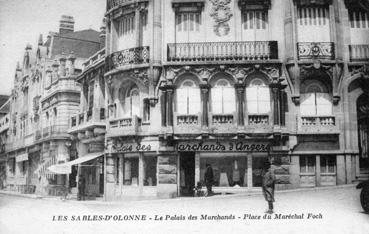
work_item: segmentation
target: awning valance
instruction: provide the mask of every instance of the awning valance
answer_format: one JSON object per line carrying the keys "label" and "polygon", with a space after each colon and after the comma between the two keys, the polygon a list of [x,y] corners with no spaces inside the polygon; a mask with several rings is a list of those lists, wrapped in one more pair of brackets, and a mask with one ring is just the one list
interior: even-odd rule
{"label": "awning valance", "polygon": [[71,172],[71,166],[89,161],[101,156],[105,153],[103,152],[97,152],[95,153],[91,153],[76,159],[62,164],[58,164],[50,166],[48,169],[49,170],[55,173],[60,174],[70,174]]}

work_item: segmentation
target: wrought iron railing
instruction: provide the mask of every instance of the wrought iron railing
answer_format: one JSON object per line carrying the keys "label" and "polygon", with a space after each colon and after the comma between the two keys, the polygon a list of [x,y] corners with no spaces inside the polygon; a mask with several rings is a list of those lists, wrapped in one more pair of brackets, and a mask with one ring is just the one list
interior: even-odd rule
{"label": "wrought iron railing", "polygon": [[334,43],[332,42],[297,42],[298,59],[324,59],[333,60],[335,57]]}
{"label": "wrought iron railing", "polygon": [[130,2],[134,2],[134,0],[107,0],[107,11],[113,8],[118,6],[123,5]]}
{"label": "wrought iron railing", "polygon": [[142,47],[137,47],[123,50],[115,52],[106,57],[106,71],[110,71],[110,70],[119,68],[126,65],[133,64],[142,64],[149,63],[150,52],[149,47],[150,46],[146,46]]}
{"label": "wrought iron railing", "polygon": [[209,42],[187,43],[172,43],[168,44],[167,53],[167,60],[175,62],[176,61],[194,61],[231,60],[261,60],[278,59],[278,45],[277,41],[246,41],[244,42]]}
{"label": "wrought iron railing", "polygon": [[355,45],[349,45],[350,55],[350,61],[369,61],[369,44],[359,44]]}

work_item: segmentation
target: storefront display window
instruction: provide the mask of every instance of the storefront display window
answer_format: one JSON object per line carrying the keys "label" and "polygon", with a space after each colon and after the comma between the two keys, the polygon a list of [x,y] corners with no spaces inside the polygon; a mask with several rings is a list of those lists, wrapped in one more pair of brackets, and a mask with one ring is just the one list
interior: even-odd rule
{"label": "storefront display window", "polygon": [[144,157],[143,166],[144,164],[144,177],[143,175],[144,181],[143,180],[144,186],[156,186],[157,184],[156,175],[157,169],[157,157],[153,156],[148,156]]}
{"label": "storefront display window", "polygon": [[138,186],[138,178],[139,164],[139,160],[138,156],[136,157],[126,157],[124,158],[123,171],[123,176],[124,180],[123,184],[126,185],[131,185]]}
{"label": "storefront display window", "polygon": [[300,172],[303,173],[315,173],[315,156],[304,156],[300,157]]}
{"label": "storefront display window", "polygon": [[335,173],[336,159],[334,156],[322,156],[320,159],[321,174],[322,173]]}
{"label": "storefront display window", "polygon": [[200,160],[200,180],[204,185],[204,176],[206,169],[206,164],[210,164],[212,166],[214,175],[214,187],[247,187],[247,157],[237,156],[228,156],[226,157],[202,157]]}

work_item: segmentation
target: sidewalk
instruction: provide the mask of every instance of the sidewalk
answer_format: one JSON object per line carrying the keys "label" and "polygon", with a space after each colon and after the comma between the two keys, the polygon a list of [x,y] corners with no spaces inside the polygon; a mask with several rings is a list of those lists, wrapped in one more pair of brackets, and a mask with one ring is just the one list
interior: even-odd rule
{"label": "sidewalk", "polygon": [[[104,201],[103,198],[97,198],[97,200],[90,200],[78,201],[73,195],[69,195],[65,201],[66,202],[75,202],[89,204],[113,204],[127,202],[140,202],[149,201],[149,202],[153,200],[157,201],[180,200],[194,200],[205,199],[205,197],[179,197],[171,199],[165,199],[153,197],[127,197],[121,201]],[[348,188],[352,188],[356,186],[356,184],[345,184],[347,185],[329,186],[325,187],[303,188],[284,190],[276,191],[276,194],[293,193],[308,191],[334,190]],[[4,195],[21,197],[33,199],[40,199],[52,201],[63,201],[61,196],[47,196],[35,194],[23,194],[16,192],[10,191],[0,190],[0,194]],[[206,197],[206,199],[219,199],[235,197],[254,196],[262,196],[262,193],[258,191],[253,191],[249,192],[233,194],[222,194]]]}

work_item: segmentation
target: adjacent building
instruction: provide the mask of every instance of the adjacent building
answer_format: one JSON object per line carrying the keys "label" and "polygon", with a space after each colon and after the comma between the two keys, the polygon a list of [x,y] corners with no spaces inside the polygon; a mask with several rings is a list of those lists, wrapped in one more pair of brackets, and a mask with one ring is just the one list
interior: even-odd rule
{"label": "adjacent building", "polygon": [[83,62],[93,54],[100,49],[99,32],[90,29],[79,31],[74,31],[74,17],[63,15],[60,21],[59,32],[53,32],[48,35],[45,41],[40,34],[37,46],[27,45],[24,52],[23,61],[17,65],[14,81],[14,85],[8,105],[10,109],[4,129],[7,133],[5,152],[7,161],[5,186],[7,190],[16,191],[23,193],[34,193],[50,195],[61,195],[73,180],[69,180],[70,175],[57,175],[46,169],[52,165],[65,162],[76,156],[76,151],[72,146],[72,142],[68,133],[70,117],[79,112],[80,88],[75,79],[81,71]]}

